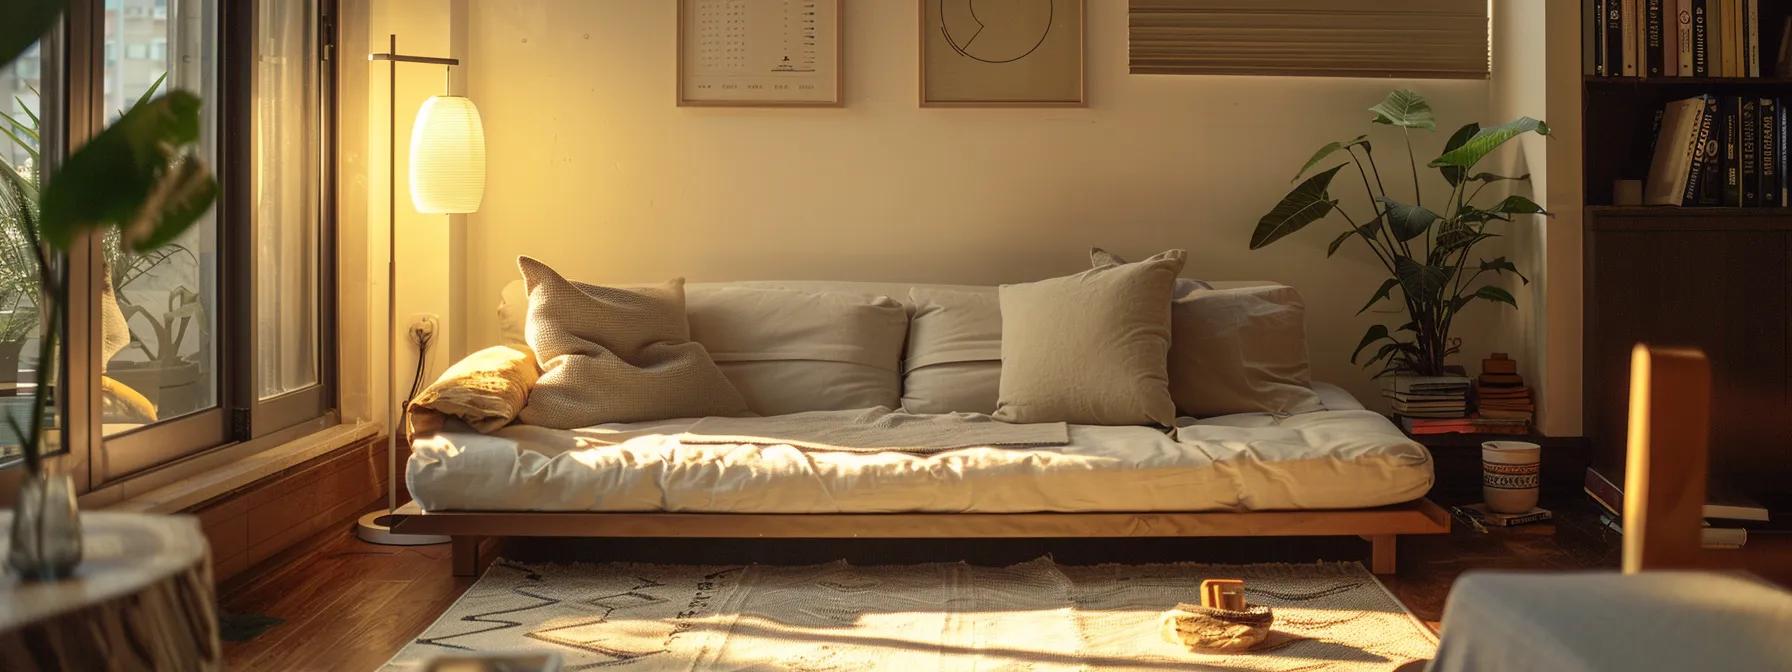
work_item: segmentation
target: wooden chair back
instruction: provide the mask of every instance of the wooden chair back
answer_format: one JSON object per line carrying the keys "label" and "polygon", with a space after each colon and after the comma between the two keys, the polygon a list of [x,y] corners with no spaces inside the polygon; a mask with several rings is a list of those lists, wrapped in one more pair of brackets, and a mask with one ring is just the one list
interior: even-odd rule
{"label": "wooden chair back", "polygon": [[1647,570],[1696,568],[1702,564],[1701,529],[1706,498],[1710,428],[1711,380],[1709,360],[1697,349],[1651,347],[1641,343],[1633,348],[1631,373],[1623,520],[1623,572],[1630,573]]}

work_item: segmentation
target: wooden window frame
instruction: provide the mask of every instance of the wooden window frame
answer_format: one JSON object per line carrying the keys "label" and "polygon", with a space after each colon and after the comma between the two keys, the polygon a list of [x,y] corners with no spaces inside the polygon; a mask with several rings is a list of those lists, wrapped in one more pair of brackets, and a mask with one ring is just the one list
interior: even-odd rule
{"label": "wooden window frame", "polygon": [[[255,2],[217,0],[219,57],[218,123],[219,235],[216,400],[214,407],[106,437],[101,424],[99,297],[103,286],[104,258],[99,238],[90,235],[76,242],[62,261],[70,302],[63,328],[59,405],[62,446],[45,460],[49,469],[72,476],[81,494],[197,457],[210,451],[307,425],[326,425],[336,421],[338,399],[336,213],[337,62],[334,58],[339,0],[318,0],[319,143],[320,161],[318,217],[318,379],[315,384],[267,399],[259,399],[256,386],[255,235],[251,187],[254,176],[252,145]],[[48,166],[105,128],[103,57],[105,0],[69,0],[61,27],[47,38],[46,49],[58,49],[57,74],[60,108],[46,115],[44,154]],[[12,493],[23,474],[16,461],[0,464],[0,493]]]}

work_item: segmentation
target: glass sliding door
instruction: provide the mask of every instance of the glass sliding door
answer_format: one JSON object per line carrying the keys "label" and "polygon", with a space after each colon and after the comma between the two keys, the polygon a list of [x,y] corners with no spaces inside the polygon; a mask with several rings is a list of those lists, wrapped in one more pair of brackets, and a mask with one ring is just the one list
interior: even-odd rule
{"label": "glass sliding door", "polygon": [[[95,319],[102,331],[99,357],[101,430],[107,442],[106,476],[115,476],[160,462],[175,454],[196,450],[195,440],[208,439],[207,446],[223,442],[224,419],[220,407],[223,394],[219,323],[223,313],[220,284],[223,255],[221,228],[225,219],[216,208],[170,245],[142,255],[125,250],[115,232],[100,240],[103,258]],[[176,88],[201,97],[201,139],[195,153],[211,167],[221,164],[217,121],[221,99],[217,0],[106,0],[103,15],[103,109],[108,124],[141,101]],[[183,423],[179,441],[111,442],[111,438],[153,427]]]}
{"label": "glass sliding door", "polygon": [[[19,459],[21,438],[12,429],[12,423],[27,427],[31,411],[37,370],[43,367],[60,368],[61,351],[41,352],[42,336],[46,329],[36,255],[24,226],[36,217],[37,205],[31,195],[0,189],[0,414],[12,422],[0,421],[0,465]],[[52,34],[33,46],[10,65],[0,67],[0,169],[18,175],[25,184],[41,186],[46,164],[54,158],[62,134],[60,34]],[[46,452],[55,453],[64,448],[58,426],[61,413],[52,416],[46,436]],[[55,403],[59,396],[54,389],[45,391]]]}

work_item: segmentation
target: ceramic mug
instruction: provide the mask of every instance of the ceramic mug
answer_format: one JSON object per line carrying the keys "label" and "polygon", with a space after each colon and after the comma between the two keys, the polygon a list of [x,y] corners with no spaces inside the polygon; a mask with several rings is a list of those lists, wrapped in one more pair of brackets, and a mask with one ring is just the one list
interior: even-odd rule
{"label": "ceramic mug", "polygon": [[1539,499],[1540,469],[1540,445],[1533,443],[1514,441],[1489,441],[1482,444],[1484,500],[1489,510],[1500,513],[1514,514],[1527,512],[1536,507]]}

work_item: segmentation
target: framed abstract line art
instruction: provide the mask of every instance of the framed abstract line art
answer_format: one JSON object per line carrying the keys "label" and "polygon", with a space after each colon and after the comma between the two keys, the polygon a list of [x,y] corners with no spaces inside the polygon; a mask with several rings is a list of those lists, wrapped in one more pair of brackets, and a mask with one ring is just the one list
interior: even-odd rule
{"label": "framed abstract line art", "polygon": [[841,30],[841,0],[678,0],[677,62],[678,66],[677,103],[681,106],[838,106],[842,103]]}
{"label": "framed abstract line art", "polygon": [[925,106],[1001,107],[1006,106],[1084,106],[1084,0],[1005,0],[998,2],[970,0],[920,0],[920,105]]}

